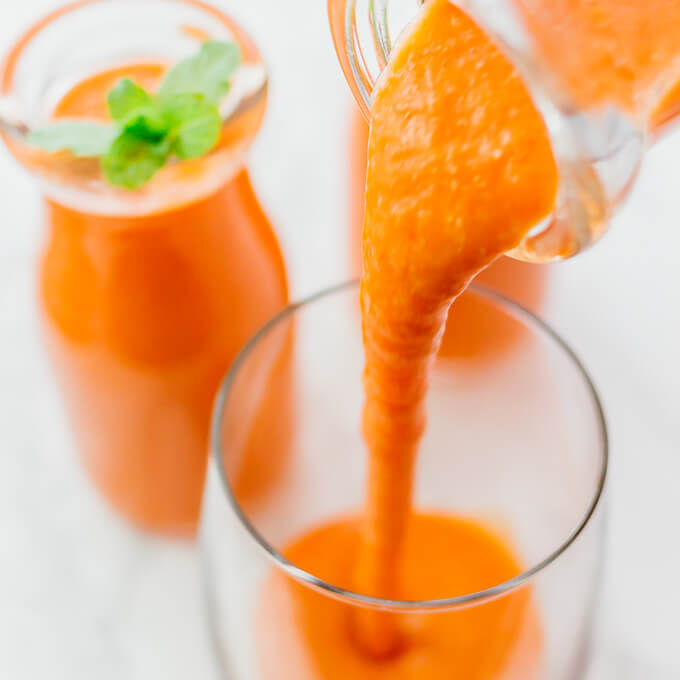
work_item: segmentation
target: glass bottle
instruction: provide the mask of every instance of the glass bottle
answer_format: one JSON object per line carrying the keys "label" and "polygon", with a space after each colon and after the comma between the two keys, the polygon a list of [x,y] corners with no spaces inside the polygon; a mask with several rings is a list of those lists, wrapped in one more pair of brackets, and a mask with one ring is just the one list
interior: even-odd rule
{"label": "glass bottle", "polygon": [[[106,118],[105,95],[120,77],[129,76],[152,90],[170,64],[196,52],[204,39],[234,40],[240,44],[244,60],[232,84],[233,106],[242,106],[242,115],[226,119],[218,145],[205,157],[166,165],[150,183],[133,192],[107,185],[95,160],[37,151],[5,133],[4,138],[13,155],[39,179],[44,199],[46,240],[39,268],[39,293],[47,345],[82,462],[100,491],[117,511],[139,527],[174,535],[193,535],[198,519],[206,464],[209,415],[217,384],[241,345],[260,325],[288,302],[286,271],[278,240],[253,188],[245,162],[266,110],[266,75],[259,52],[247,34],[231,18],[210,5],[196,0],[160,0],[151,4],[131,0],[87,0],[70,4],[39,21],[11,48],[0,74],[2,94],[16,102],[29,126],[38,127],[54,116]],[[262,460],[267,437],[285,438],[287,394],[291,384],[289,346],[286,342],[262,378],[259,393],[250,406],[262,425],[240,465],[243,486],[253,496],[263,491],[283,461]],[[261,78],[259,96],[238,101],[253,79]]]}

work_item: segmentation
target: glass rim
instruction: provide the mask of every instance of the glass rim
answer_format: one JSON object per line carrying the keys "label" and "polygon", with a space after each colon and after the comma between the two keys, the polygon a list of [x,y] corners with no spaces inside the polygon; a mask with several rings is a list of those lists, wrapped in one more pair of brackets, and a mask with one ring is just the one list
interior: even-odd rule
{"label": "glass rim", "polygon": [[300,310],[322,299],[357,288],[358,278],[324,289],[286,307],[262,326],[240,350],[221,383],[214,402],[210,428],[210,454],[217,469],[221,487],[233,512],[250,537],[280,571],[301,583],[334,598],[359,606],[391,611],[437,611],[467,607],[496,599],[529,583],[567,552],[589,525],[603,497],[609,469],[609,437],[603,406],[593,382],[581,361],[564,339],[547,324],[526,308],[503,295],[483,286],[473,283],[468,289],[501,307],[506,314],[509,310],[525,324],[546,335],[570,361],[584,382],[590,395],[598,426],[600,442],[600,469],[595,490],[579,522],[559,546],[542,559],[513,578],[479,591],[454,597],[425,600],[403,600],[374,597],[336,586],[299,567],[285,557],[257,530],[241,507],[234,494],[225,469],[221,439],[221,428],[231,388],[243,364],[254,349],[267,334],[280,323]]}

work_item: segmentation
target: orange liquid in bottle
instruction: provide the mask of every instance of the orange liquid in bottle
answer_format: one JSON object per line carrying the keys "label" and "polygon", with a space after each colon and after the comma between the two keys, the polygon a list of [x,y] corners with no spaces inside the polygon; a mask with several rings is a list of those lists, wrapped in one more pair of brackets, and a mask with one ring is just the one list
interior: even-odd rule
{"label": "orange liquid in bottle", "polygon": [[[284,263],[273,229],[253,190],[247,170],[243,170],[217,191],[192,203],[154,214],[126,217],[88,213],[48,200],[47,205],[48,239],[40,271],[42,302],[49,346],[82,459],[101,492],[119,512],[141,527],[173,533],[193,533],[197,522],[207,458],[207,433],[212,402],[219,382],[238,350],[259,326],[289,301]],[[281,359],[273,368],[263,396],[259,421],[259,443],[242,462],[241,479],[244,494],[258,494],[271,482],[284,461],[262,459],[266,436],[280,436],[285,432],[291,375],[289,346],[282,349]],[[140,64],[101,73],[78,84],[59,103],[54,116],[106,118],[106,94],[120,77],[128,77],[153,90],[165,68],[155,64]]]}

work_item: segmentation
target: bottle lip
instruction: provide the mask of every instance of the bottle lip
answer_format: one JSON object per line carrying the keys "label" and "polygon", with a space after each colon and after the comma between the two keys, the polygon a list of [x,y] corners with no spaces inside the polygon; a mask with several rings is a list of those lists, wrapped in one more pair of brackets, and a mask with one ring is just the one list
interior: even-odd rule
{"label": "bottle lip", "polygon": [[[220,141],[212,151],[201,158],[174,162],[167,165],[146,185],[137,191],[128,191],[110,186],[102,177],[97,159],[74,158],[70,153],[48,154],[30,147],[20,139],[0,128],[0,137],[17,161],[38,178],[44,195],[57,202],[86,212],[120,216],[136,216],[161,212],[185,205],[213,193],[243,168],[250,147],[259,130],[265,113],[267,100],[266,90],[260,101],[236,121],[225,123]],[[61,23],[85,15],[85,20],[97,24],[97,11],[110,12],[112,7],[131,7],[131,0],[76,0],[48,13],[23,32],[6,54],[0,66],[0,95],[21,108],[30,109],[31,102],[22,101],[18,88],[22,77],[21,68],[23,58],[43,39],[49,42],[51,34],[57,34]],[[177,32],[177,39],[198,41],[226,35],[240,44],[245,66],[263,63],[263,58],[254,41],[241,26],[222,10],[203,0],[162,0],[149,7],[160,14],[172,10],[180,15],[183,10],[190,16],[200,17],[201,21],[193,25],[190,18],[171,25]],[[72,83],[112,67],[133,63],[168,61],[160,52],[156,57],[121,58],[117,54],[103,63],[91,65]],[[49,116],[53,107],[41,102],[39,107],[43,116]]]}

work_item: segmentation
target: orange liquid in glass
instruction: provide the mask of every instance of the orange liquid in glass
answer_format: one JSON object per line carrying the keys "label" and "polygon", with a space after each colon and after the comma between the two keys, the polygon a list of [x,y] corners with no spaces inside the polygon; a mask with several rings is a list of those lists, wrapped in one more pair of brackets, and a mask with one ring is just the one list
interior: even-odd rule
{"label": "orange liquid in glass", "polygon": [[[356,610],[346,603],[335,601],[276,572],[264,588],[257,625],[260,677],[265,680],[449,680],[454,677],[469,680],[532,680],[538,677],[542,633],[528,590],[520,590],[483,606],[429,614],[404,614],[399,617],[400,632],[407,644],[388,658],[366,654],[354,628]],[[434,599],[446,593],[452,596],[474,593],[518,575],[522,567],[505,543],[481,524],[434,514],[411,514],[399,564],[399,583],[395,596],[412,601]],[[355,587],[356,558],[361,542],[361,520],[348,519],[325,525],[296,540],[283,551],[287,559],[329,583],[350,591]]]}
{"label": "orange liquid in glass", "polygon": [[[165,212],[134,217],[93,214],[47,201],[49,235],[40,270],[40,288],[49,346],[82,459],[101,492],[119,512],[141,527],[173,533],[193,533],[198,518],[207,457],[207,433],[212,402],[220,380],[238,350],[257,328],[288,302],[285,267],[275,234],[252,188],[248,172],[244,169],[212,195]],[[273,371],[262,401],[257,448],[242,463],[243,493],[257,493],[271,482],[282,462],[266,460],[266,436],[281,436],[288,413],[278,405],[289,403],[290,347],[286,347]],[[152,90],[165,70],[158,64],[141,64],[99,73],[75,86],[58,104],[55,116],[106,118],[105,94],[120,77],[128,76]]]}

